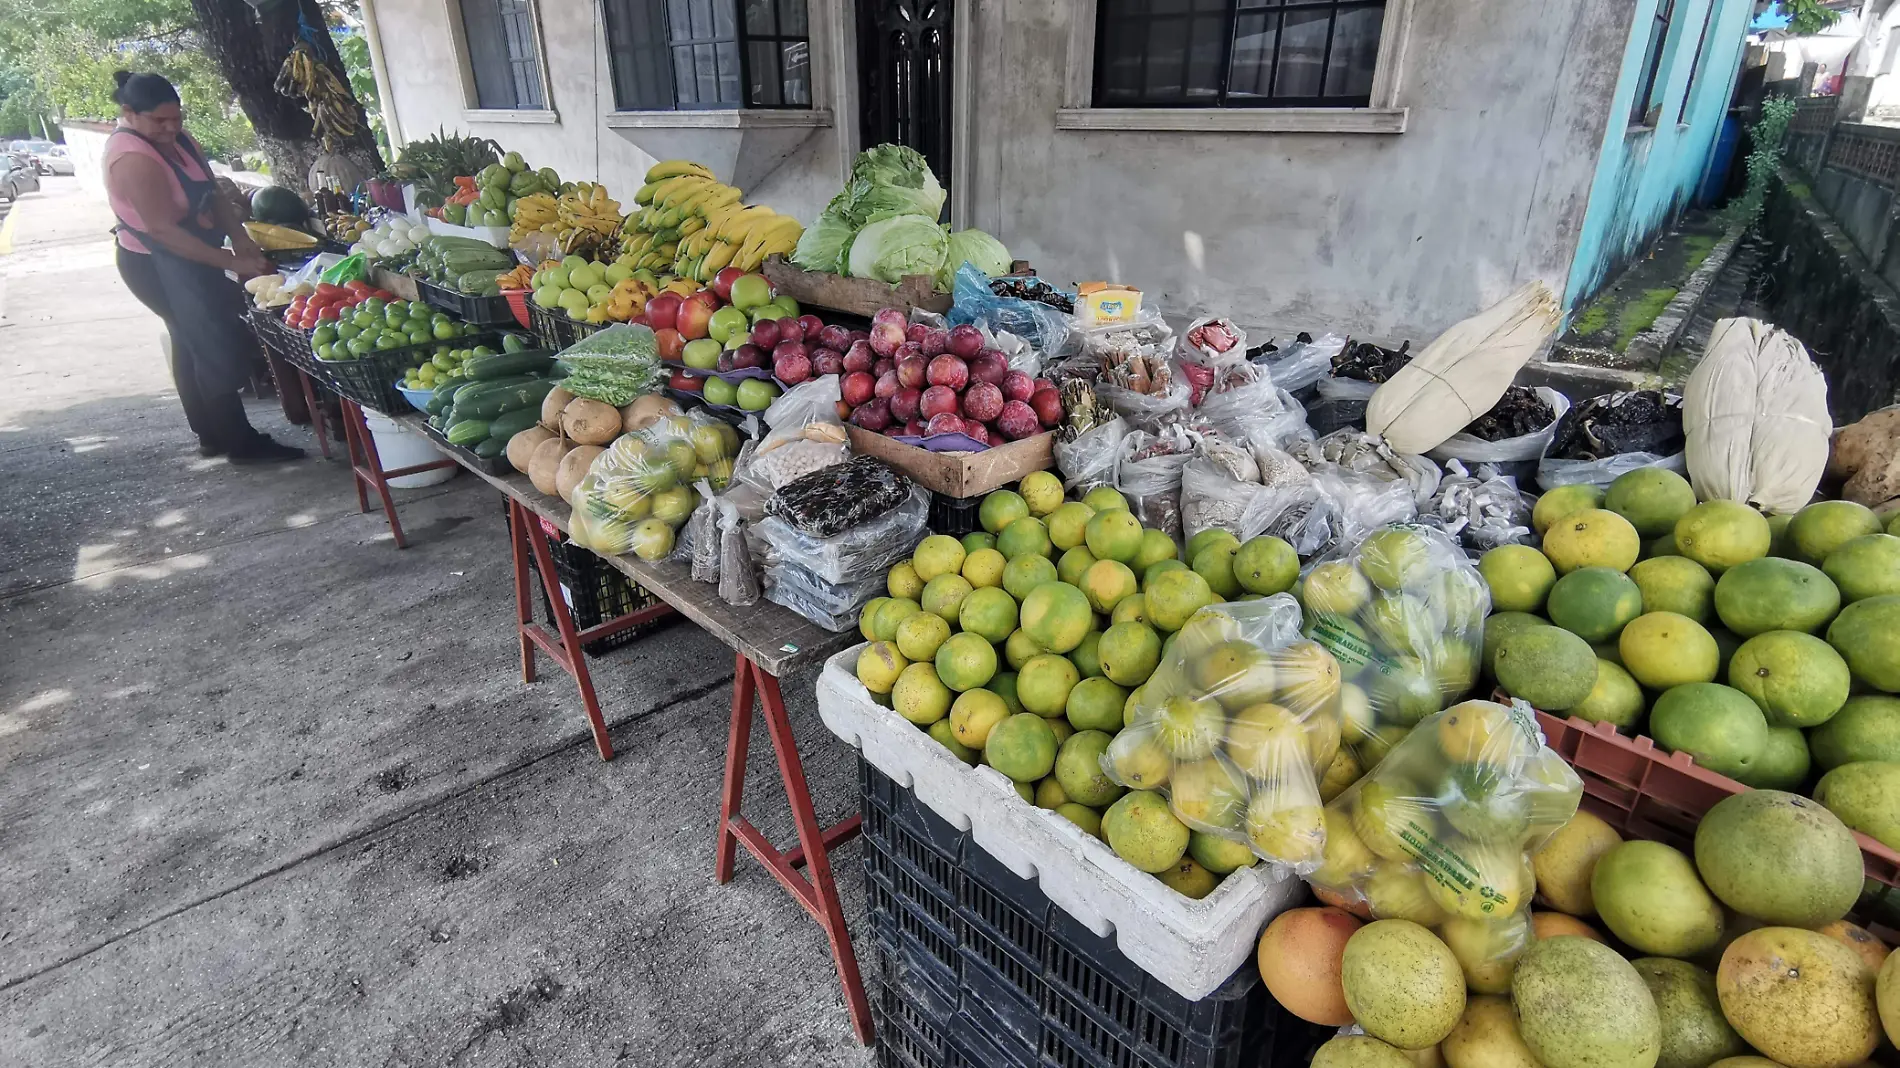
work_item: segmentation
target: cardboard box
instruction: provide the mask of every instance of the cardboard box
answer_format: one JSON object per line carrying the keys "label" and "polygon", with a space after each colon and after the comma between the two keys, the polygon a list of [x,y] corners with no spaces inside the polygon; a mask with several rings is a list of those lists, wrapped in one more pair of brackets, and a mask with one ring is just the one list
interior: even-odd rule
{"label": "cardboard box", "polygon": [[369,271],[369,283],[393,294],[399,299],[413,301],[420,299],[415,279],[407,275],[372,266]]}
{"label": "cardboard box", "polygon": [[868,317],[885,308],[895,308],[908,313],[913,308],[940,314],[947,312],[953,303],[952,295],[935,291],[933,277],[924,275],[907,276],[896,287],[874,279],[854,278],[832,274],[806,271],[775,255],[764,263],[762,272],[780,295],[788,295],[798,301],[801,307],[821,308]]}
{"label": "cardboard box", "polygon": [[853,425],[846,426],[854,453],[876,457],[929,490],[959,498],[979,496],[1019,480],[1026,474],[1053,467],[1053,431],[976,452],[935,453]]}

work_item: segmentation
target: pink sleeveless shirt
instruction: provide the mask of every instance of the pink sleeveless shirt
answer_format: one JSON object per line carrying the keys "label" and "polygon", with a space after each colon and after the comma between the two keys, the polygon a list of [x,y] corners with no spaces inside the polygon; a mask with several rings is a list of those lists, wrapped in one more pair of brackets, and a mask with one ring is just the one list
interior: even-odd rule
{"label": "pink sleeveless shirt", "polygon": [[[116,160],[126,155],[143,155],[158,162],[163,170],[177,218],[182,218],[190,207],[183,189],[166,158],[147,141],[129,134],[121,136],[116,133],[109,138],[104,157],[104,171],[109,176]],[[114,193],[108,176],[107,186],[109,203],[118,218],[131,227],[143,230],[146,224],[131,203]],[[185,173],[195,179],[206,180],[210,179],[191,152],[180,150],[176,162]],[[147,253],[148,249],[130,232],[121,228],[117,234],[118,244],[132,252]],[[181,141],[190,135],[181,134]]]}

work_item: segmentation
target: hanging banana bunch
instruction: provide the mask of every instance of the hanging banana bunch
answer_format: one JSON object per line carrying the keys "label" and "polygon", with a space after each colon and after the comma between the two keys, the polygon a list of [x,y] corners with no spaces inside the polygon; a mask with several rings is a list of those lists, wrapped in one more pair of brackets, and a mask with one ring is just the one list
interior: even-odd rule
{"label": "hanging banana bunch", "polygon": [[287,56],[273,84],[276,91],[285,96],[302,101],[304,109],[310,116],[324,152],[336,153],[341,142],[356,135],[360,106],[348,88],[322,60],[308,41],[299,39]]}

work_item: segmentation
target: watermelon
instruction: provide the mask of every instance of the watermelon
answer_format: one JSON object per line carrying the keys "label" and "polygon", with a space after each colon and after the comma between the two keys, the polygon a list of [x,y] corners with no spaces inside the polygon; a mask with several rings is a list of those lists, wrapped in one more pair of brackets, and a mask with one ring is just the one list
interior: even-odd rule
{"label": "watermelon", "polygon": [[303,223],[309,216],[308,208],[298,194],[289,188],[274,185],[258,189],[252,196],[252,214],[257,221],[291,226]]}

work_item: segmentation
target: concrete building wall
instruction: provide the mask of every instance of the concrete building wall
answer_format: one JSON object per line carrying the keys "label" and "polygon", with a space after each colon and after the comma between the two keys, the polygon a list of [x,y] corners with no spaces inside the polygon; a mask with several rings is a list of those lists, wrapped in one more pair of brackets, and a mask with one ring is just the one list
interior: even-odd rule
{"label": "concrete building wall", "polygon": [[[1425,339],[1535,277],[1562,289],[1582,232],[1592,183],[1637,0],[1412,0],[1393,104],[1408,110],[1404,133],[1294,133],[1058,129],[1068,84],[1070,30],[1079,23],[1092,36],[1093,0],[965,0],[956,55],[964,70],[965,155],[953,204],[963,222],[989,230],[1054,281],[1114,279],[1142,287],[1174,315],[1219,312],[1272,332],[1338,327],[1366,337]],[[805,132],[617,129],[598,6],[586,0],[537,0],[557,123],[509,121],[467,110],[448,0],[378,0],[375,17],[402,132],[411,139],[442,126],[490,136],[569,177],[598,177],[627,192],[651,158],[699,157],[730,181],[736,167],[767,171],[757,182],[739,181],[752,198],[809,221],[836,190],[856,141],[855,58],[842,56],[849,33],[814,37],[813,52],[820,103],[836,106],[838,125]],[[813,20],[843,27],[852,0],[811,0]]]}
{"label": "concrete building wall", "polygon": [[[1654,234],[1692,200],[1702,180],[1730,102],[1753,0],[1678,0],[1676,41],[1657,77],[1665,86],[1659,118],[1654,128],[1631,127],[1631,112],[1642,78],[1648,39],[1646,32],[1660,0],[1638,0],[1636,22],[1620,64],[1621,75],[1608,108],[1608,123],[1589,200],[1589,214],[1568,281],[1565,303],[1573,305],[1592,295],[1625,261],[1640,251]],[[1698,62],[1697,39],[1707,28]]]}

